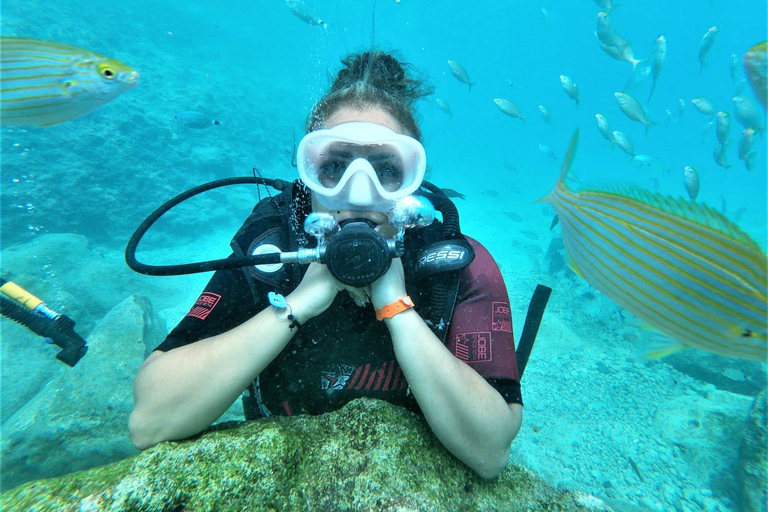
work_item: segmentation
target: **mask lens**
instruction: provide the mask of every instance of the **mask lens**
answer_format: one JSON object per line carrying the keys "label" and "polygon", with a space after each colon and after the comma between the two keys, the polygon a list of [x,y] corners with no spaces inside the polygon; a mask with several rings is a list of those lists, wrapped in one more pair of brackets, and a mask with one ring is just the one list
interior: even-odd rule
{"label": "mask lens", "polygon": [[354,158],[352,152],[346,147],[350,144],[332,144],[325,152],[318,155],[318,160],[316,164],[317,170],[317,179],[320,184],[326,188],[331,189],[338,185],[349,165]]}
{"label": "mask lens", "polygon": [[393,146],[385,144],[369,145],[362,145],[338,142],[330,145],[323,153],[318,155],[316,164],[317,170],[317,180],[323,186],[330,189],[335,187],[340,182],[351,162],[358,158],[362,158],[368,161],[376,173],[377,178],[382,187],[388,192],[396,192],[403,187],[405,179],[404,161],[398,150]]}
{"label": "mask lens", "polygon": [[405,175],[404,163],[399,153],[391,146],[385,145],[381,147],[376,147],[367,159],[374,169],[380,184],[387,192],[395,192],[403,188]]}

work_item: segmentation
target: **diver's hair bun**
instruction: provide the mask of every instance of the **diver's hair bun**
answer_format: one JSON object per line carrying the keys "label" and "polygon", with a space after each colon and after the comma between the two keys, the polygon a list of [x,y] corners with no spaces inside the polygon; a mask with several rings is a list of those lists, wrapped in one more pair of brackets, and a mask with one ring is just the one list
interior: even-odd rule
{"label": "diver's hair bun", "polygon": [[351,54],[342,60],[344,67],[339,72],[331,87],[331,93],[338,92],[350,87],[358,87],[362,84],[378,89],[392,96],[396,100],[409,106],[418,99],[432,92],[423,87],[422,81],[409,76],[406,70],[407,65],[402,63],[393,55],[379,50],[355,54]]}
{"label": "diver's hair bun", "polygon": [[402,62],[395,54],[377,50],[372,50],[361,53],[349,55],[342,60],[343,67],[337,74],[330,89],[315,105],[307,120],[307,131],[311,131],[323,126],[326,119],[338,110],[347,107],[362,109],[373,107],[384,109],[396,119],[407,133],[420,140],[421,134],[415,118],[414,103],[419,99],[432,93],[432,89],[410,72],[410,66]]}

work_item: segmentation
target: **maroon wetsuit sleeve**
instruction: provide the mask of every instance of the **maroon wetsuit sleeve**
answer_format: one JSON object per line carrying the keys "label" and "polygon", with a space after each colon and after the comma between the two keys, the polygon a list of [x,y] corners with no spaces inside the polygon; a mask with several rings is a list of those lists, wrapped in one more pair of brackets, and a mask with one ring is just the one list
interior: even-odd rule
{"label": "maroon wetsuit sleeve", "polygon": [[475,252],[475,258],[471,264],[462,271],[456,304],[448,334],[447,345],[450,351],[460,360],[466,363],[481,375],[511,403],[522,403],[516,358],[509,297],[500,270],[490,253],[477,241],[467,237]]}

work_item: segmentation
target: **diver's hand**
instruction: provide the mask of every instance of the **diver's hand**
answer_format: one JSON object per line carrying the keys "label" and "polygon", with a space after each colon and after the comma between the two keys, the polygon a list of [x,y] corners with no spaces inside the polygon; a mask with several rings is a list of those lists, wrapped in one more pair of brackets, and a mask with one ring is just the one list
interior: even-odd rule
{"label": "diver's hand", "polygon": [[375,309],[379,309],[407,295],[406,291],[404,273],[402,262],[400,258],[393,259],[390,267],[385,274],[371,285],[371,299]]}
{"label": "diver's hand", "polygon": [[326,265],[314,262],[309,265],[308,269],[297,288],[286,297],[286,302],[290,305],[294,315],[300,324],[320,314],[329,308],[338,293],[346,287],[333,277]]}

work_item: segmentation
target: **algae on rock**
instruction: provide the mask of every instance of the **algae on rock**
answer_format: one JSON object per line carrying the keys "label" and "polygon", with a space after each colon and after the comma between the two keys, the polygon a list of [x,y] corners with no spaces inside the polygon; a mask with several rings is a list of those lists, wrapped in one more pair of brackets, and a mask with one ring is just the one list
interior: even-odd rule
{"label": "algae on rock", "polygon": [[511,465],[495,480],[483,480],[447,452],[418,416],[398,406],[374,399],[357,399],[338,411],[319,416],[280,417],[216,427],[190,440],[162,443],[131,458],[114,464],[53,479],[32,482],[1,494],[0,507],[5,511],[55,510],[60,511],[316,511],[541,511],[610,510],[598,499],[588,495],[557,490],[523,468]]}

